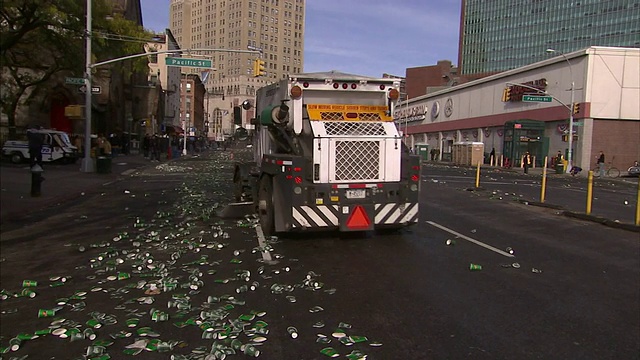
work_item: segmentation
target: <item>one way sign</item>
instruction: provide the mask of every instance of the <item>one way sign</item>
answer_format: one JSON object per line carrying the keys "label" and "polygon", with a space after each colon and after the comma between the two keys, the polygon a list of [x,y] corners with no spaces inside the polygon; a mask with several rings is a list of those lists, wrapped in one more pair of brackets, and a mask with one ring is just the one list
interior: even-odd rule
{"label": "one way sign", "polygon": [[[99,86],[92,86],[91,91],[92,89],[92,94],[100,94],[101,92],[101,87]],[[83,85],[78,88],[78,89],[80,92],[85,93],[86,91],[86,85]]]}

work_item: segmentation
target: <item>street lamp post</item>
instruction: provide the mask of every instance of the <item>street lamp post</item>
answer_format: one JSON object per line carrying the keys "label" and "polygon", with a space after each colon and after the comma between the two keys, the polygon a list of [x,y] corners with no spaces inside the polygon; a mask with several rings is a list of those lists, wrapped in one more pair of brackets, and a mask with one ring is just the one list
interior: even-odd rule
{"label": "street lamp post", "polygon": [[186,156],[187,154],[187,135],[189,123],[188,125],[188,119],[185,114],[185,124],[183,130],[184,135],[183,140],[183,149],[182,154]]}
{"label": "street lamp post", "polygon": [[575,84],[573,75],[572,70],[572,66],[569,60],[564,53],[550,48],[545,51],[548,53],[554,53],[558,52],[565,59],[569,66],[571,81],[570,95],[571,99],[568,107],[569,113],[568,146],[567,161],[567,165],[566,172],[570,172],[573,165],[573,129],[574,125],[573,108],[575,99],[574,96]]}
{"label": "street lamp post", "polygon": [[92,0],[86,0],[86,33],[85,46],[86,50],[85,73],[85,126],[84,157],[81,164],[81,172],[94,172],[94,167],[91,155],[91,135],[92,95],[92,85],[91,78],[92,68],[91,64],[92,26],[92,10],[91,6]]}

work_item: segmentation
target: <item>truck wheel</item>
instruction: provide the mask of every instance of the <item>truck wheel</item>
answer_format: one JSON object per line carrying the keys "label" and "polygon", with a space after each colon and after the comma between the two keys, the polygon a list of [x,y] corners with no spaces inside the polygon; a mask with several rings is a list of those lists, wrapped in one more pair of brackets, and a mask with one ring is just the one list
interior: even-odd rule
{"label": "truck wheel", "polygon": [[273,185],[271,176],[266,175],[261,177],[258,190],[258,204],[257,208],[261,227],[265,236],[271,236],[275,234],[274,214],[273,193]]}
{"label": "truck wheel", "polygon": [[11,154],[11,162],[15,164],[18,164],[23,162],[24,160],[24,158],[22,154],[18,152],[15,152]]}

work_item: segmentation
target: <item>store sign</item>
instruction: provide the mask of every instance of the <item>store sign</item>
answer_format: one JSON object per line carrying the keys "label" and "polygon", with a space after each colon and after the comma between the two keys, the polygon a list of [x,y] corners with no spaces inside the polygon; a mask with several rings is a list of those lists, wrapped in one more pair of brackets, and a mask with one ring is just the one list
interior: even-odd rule
{"label": "store sign", "polygon": [[394,118],[396,121],[407,122],[420,121],[424,120],[426,116],[427,108],[425,104],[420,105],[415,105],[410,107],[400,106],[395,109],[394,114]]}
{"label": "store sign", "polygon": [[537,80],[521,83],[521,85],[527,85],[528,87],[517,85],[512,85],[505,88],[503,94],[503,102],[519,102],[523,101],[523,96],[527,95],[531,95],[533,90],[530,88],[534,88],[540,91],[540,93],[545,92],[547,88],[547,80],[544,78],[542,78]]}

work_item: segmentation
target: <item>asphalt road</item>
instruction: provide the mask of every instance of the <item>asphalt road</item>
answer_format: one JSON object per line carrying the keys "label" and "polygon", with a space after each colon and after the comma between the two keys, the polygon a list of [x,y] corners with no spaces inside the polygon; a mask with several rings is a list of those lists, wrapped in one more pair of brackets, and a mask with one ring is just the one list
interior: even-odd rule
{"label": "asphalt road", "polygon": [[[202,359],[192,351],[210,352],[215,344],[227,349],[235,344],[226,339],[202,339],[203,331],[194,322],[202,317],[222,319],[209,321],[214,334],[232,335],[234,327],[242,344],[255,343],[262,359],[324,359],[321,350],[331,346],[342,358],[356,350],[368,355],[368,359],[586,359],[637,359],[640,355],[640,244],[637,233],[561,216],[558,210],[528,205],[495,194],[483,180],[484,191],[468,191],[463,168],[429,167],[424,171],[420,225],[394,234],[317,234],[269,240],[261,247],[250,219],[220,219],[214,214],[231,200],[231,161],[229,152],[214,152],[208,155],[144,168],[127,178],[102,187],[100,191],[34,212],[2,229],[0,273],[2,288],[10,294],[22,291],[22,280],[37,280],[36,297],[12,297],[0,303],[0,344],[4,348],[15,335],[46,329],[54,319],[67,319],[59,327],[85,329],[87,320],[98,319],[105,324],[96,330],[97,340],[80,339],[72,341],[50,334],[26,341],[12,355],[34,358],[81,359],[96,341],[114,342],[104,349],[113,359],[130,358],[122,352],[133,343],[151,348],[158,339],[167,342],[173,349],[165,352],[142,350],[137,359],[168,359],[172,353]],[[354,340],[367,340],[348,346],[336,339],[339,327]],[[153,321],[153,308],[169,314],[169,321]],[[38,309],[57,310],[53,317],[38,318]],[[127,327],[126,319],[139,318],[137,327]],[[244,291],[241,285],[250,285],[257,280],[258,289]],[[296,326],[299,336],[293,339],[286,330]],[[469,271],[471,263],[483,266],[481,271]],[[327,335],[328,345],[318,342],[319,334]],[[58,275],[68,278],[64,285],[59,285]],[[177,309],[175,299],[189,309]],[[518,262],[519,268],[503,267]],[[159,336],[151,337],[147,326]],[[240,278],[249,271],[249,281]]]}

